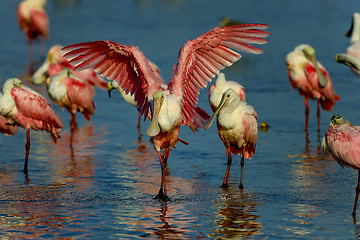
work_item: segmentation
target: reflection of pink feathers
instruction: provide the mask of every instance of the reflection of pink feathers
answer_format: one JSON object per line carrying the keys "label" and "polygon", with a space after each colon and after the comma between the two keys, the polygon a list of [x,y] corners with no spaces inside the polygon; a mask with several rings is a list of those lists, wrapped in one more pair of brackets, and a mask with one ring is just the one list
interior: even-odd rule
{"label": "reflection of pink feathers", "polygon": [[10,125],[4,116],[0,115],[0,132],[4,134],[9,136],[13,135],[17,133],[18,129],[16,125]]}

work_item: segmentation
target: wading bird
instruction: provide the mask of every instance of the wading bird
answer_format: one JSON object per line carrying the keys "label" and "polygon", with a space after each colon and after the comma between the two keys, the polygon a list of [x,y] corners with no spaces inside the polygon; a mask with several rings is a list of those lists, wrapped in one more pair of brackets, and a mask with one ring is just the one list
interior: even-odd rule
{"label": "wading bird", "polygon": [[[99,41],[74,44],[62,49],[67,52],[64,56],[71,59],[70,63],[76,65],[75,70],[81,70],[90,67],[108,79],[116,81],[125,92],[135,94],[135,98],[139,111],[147,116],[150,104],[152,112],[152,120],[147,132],[151,139],[158,154],[162,174],[159,194],[155,197],[164,200],[168,200],[165,182],[167,162],[171,149],[175,147],[178,140],[178,136],[181,125],[191,125],[201,128],[209,116],[196,105],[200,88],[204,88],[221,70],[239,59],[242,55],[230,49],[258,54],[264,51],[248,44],[264,44],[268,41],[262,38],[270,34],[262,29],[268,28],[267,24],[249,24],[230,27],[216,28],[202,35],[194,40],[189,40],[180,50],[177,64],[173,69],[173,75],[166,90],[161,85],[144,54],[135,46],[126,46],[122,44],[109,41]],[[163,156],[161,156],[161,149],[164,149]]]}
{"label": "wading bird", "polygon": [[308,99],[317,99],[317,105],[318,131],[320,131],[320,105],[323,110],[331,111],[334,104],[336,104],[336,100],[340,100],[340,97],[335,92],[329,75],[325,68],[316,60],[315,51],[310,45],[305,44],[301,44],[286,56],[286,62],[288,73],[290,83],[293,89],[298,89],[300,95],[304,97],[306,119],[305,124],[305,129],[307,132],[309,111]]}
{"label": "wading bird", "polygon": [[209,91],[208,98],[210,106],[213,112],[215,112],[221,100],[223,94],[226,90],[230,88],[232,89],[239,94],[240,100],[246,101],[246,95],[244,87],[238,83],[234,81],[227,81],[224,73],[219,73],[216,80],[215,84],[213,84],[209,87]]}
{"label": "wading bird", "polygon": [[71,129],[75,129],[76,125],[76,112],[82,113],[84,117],[87,121],[90,121],[90,117],[94,114],[95,108],[95,104],[93,100],[94,94],[94,89],[81,79],[72,74],[72,70],[68,68],[63,68],[59,73],[47,79],[46,84],[48,93],[52,100],[57,105],[62,108],[66,108],[71,115]]}
{"label": "wading bird", "polygon": [[[350,45],[347,49],[347,54],[351,55],[359,59],[360,59],[360,13],[356,12],[355,12],[352,17],[352,24],[350,29],[345,35],[345,36],[350,37]],[[354,69],[352,69],[353,71],[359,75],[360,75],[359,71],[357,71]]]}
{"label": "wading bird", "polygon": [[61,129],[63,128],[63,124],[60,118],[52,108],[51,106],[43,96],[31,89],[23,85],[21,80],[16,78],[10,78],[3,83],[2,92],[0,95],[0,114],[6,118],[10,124],[16,124],[26,129],[27,140],[25,146],[26,152],[25,156],[24,173],[27,174],[28,159],[30,147],[30,129],[37,130],[44,130],[49,132],[55,144],[60,135],[59,134]]}
{"label": "wading bird", "polygon": [[356,210],[359,192],[360,192],[360,132],[360,126],[354,126],[349,122],[344,120],[342,116],[336,114],[331,117],[330,125],[327,130],[324,138],[322,142],[322,147],[330,152],[334,159],[343,167],[351,167],[358,170],[358,183],[356,189],[356,193],[354,207],[352,213],[354,217],[356,214]]}
{"label": "wading bird", "polygon": [[228,187],[229,172],[232,162],[232,154],[241,155],[241,178],[239,187],[243,189],[243,176],[244,158],[251,159],[256,147],[258,128],[258,115],[254,109],[244,101],[240,99],[239,94],[230,88],[223,93],[221,100],[216,110],[212,116],[204,126],[205,130],[209,128],[218,114],[217,122],[217,126],[220,138],[225,146],[227,158],[227,168],[222,187]]}
{"label": "wading bird", "polygon": [[39,43],[40,53],[42,55],[41,37],[47,39],[49,34],[49,23],[47,14],[45,8],[46,0],[23,0],[19,5],[17,11],[17,16],[20,27],[26,35],[29,45],[29,49],[30,63],[33,59],[33,49],[32,44],[33,40],[37,39]]}
{"label": "wading bird", "polygon": [[101,89],[106,89],[106,81],[92,70],[90,69],[86,69],[82,71],[74,71],[73,69],[74,67],[68,63],[68,60],[62,56],[61,50],[62,46],[58,45],[53,45],[49,50],[46,58],[43,64],[39,68],[32,76],[32,84],[39,85],[45,82],[47,78],[53,76],[57,74],[64,68],[68,68],[73,70],[73,75],[81,79],[87,83],[91,87],[95,86]]}

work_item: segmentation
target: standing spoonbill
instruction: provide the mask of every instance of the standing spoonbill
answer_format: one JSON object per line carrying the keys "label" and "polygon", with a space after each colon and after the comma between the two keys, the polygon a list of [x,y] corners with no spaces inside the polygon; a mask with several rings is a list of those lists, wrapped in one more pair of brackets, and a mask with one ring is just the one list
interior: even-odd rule
{"label": "standing spoonbill", "polygon": [[41,37],[47,39],[49,34],[49,23],[47,14],[45,8],[46,0],[24,0],[18,5],[17,14],[18,22],[21,28],[26,35],[29,45],[29,50],[30,62],[32,62],[33,56],[33,51],[32,44],[33,40],[38,39],[39,43],[40,52],[42,55]]}
{"label": "standing spoonbill", "polygon": [[[122,44],[109,41],[99,41],[75,44],[62,48],[66,53],[64,57],[71,58],[70,63],[76,65],[75,70],[79,70],[90,67],[105,77],[118,83],[125,92],[135,94],[135,98],[139,111],[146,116],[151,104],[152,118],[147,133],[150,137],[158,154],[162,173],[160,190],[156,197],[165,201],[169,199],[167,195],[165,181],[167,161],[171,150],[176,146],[181,125],[201,127],[209,117],[203,110],[196,106],[200,87],[204,88],[221,70],[239,59],[242,55],[230,49],[251,53],[260,54],[262,50],[249,44],[264,44],[268,41],[262,38],[269,36],[268,32],[261,30],[269,27],[265,24],[249,24],[229,27],[215,28],[193,40],[189,40],[179,51],[178,62],[173,69],[173,75],[166,90],[161,85],[144,54],[135,46],[126,46]],[[162,157],[160,149],[164,149]]]}
{"label": "standing spoonbill", "polygon": [[75,129],[76,125],[76,112],[81,112],[86,120],[90,122],[90,117],[94,114],[95,108],[95,104],[93,100],[94,92],[92,88],[85,82],[81,79],[72,74],[72,70],[68,68],[63,68],[59,73],[47,79],[46,84],[48,93],[51,98],[55,104],[62,108],[66,108],[71,115],[71,130]]}
{"label": "standing spoonbill", "polygon": [[60,136],[59,134],[61,129],[63,128],[63,124],[60,118],[52,108],[50,104],[43,96],[31,89],[23,85],[21,80],[16,78],[11,78],[6,80],[2,88],[2,93],[0,93],[0,114],[6,118],[10,124],[16,124],[26,129],[27,140],[25,147],[26,150],[24,168],[24,173],[27,174],[28,159],[30,147],[30,129],[37,130],[44,130],[50,133],[52,138],[55,143]]}
{"label": "standing spoonbill", "polygon": [[329,75],[325,68],[316,60],[315,51],[310,45],[305,44],[301,44],[286,56],[286,63],[288,71],[288,75],[290,83],[293,89],[298,89],[300,95],[304,97],[306,121],[305,122],[305,130],[307,132],[309,111],[308,99],[317,99],[317,109],[318,131],[320,131],[320,105],[323,110],[331,111],[333,106],[336,105],[336,100],[340,100],[340,97],[335,92]]}
{"label": "standing spoonbill", "polygon": [[354,168],[358,170],[358,183],[356,189],[356,193],[354,207],[352,213],[353,216],[355,216],[359,192],[360,192],[360,126],[354,126],[350,123],[344,120],[343,117],[335,113],[331,118],[330,124],[327,130],[322,142],[322,146],[325,150],[329,151],[335,160],[339,163],[341,167],[350,167]]}
{"label": "standing spoonbill", "polygon": [[212,116],[204,126],[205,130],[209,128],[218,114],[217,123],[217,127],[220,138],[224,142],[227,158],[227,168],[222,187],[228,187],[229,172],[232,162],[232,154],[241,155],[241,176],[239,188],[243,189],[243,176],[244,158],[251,159],[256,147],[258,128],[258,115],[252,106],[248,105],[245,101],[241,100],[239,94],[230,88],[223,93],[221,100],[216,110]]}
{"label": "standing spoonbill", "polygon": [[218,107],[221,100],[223,94],[226,90],[230,88],[232,89],[239,94],[240,100],[246,101],[246,95],[244,87],[238,83],[234,81],[227,81],[224,73],[219,73],[216,80],[215,84],[213,84],[209,87],[209,91],[208,98],[210,106],[213,112],[215,112]]}
{"label": "standing spoonbill", "polygon": [[[48,77],[51,77],[57,74],[64,68],[68,68],[72,70],[74,67],[68,63],[68,60],[62,56],[61,50],[62,46],[60,45],[53,45],[49,50],[46,58],[43,64],[39,68],[32,76],[32,83],[36,85],[40,85],[46,81]],[[87,83],[91,87],[95,86],[101,89],[106,89],[106,81],[92,70],[90,69],[86,69],[82,71],[73,71],[73,75],[81,79]]]}
{"label": "standing spoonbill", "polygon": [[[110,98],[111,96],[111,91],[115,89],[119,92],[122,97],[126,102],[135,107],[137,107],[137,102],[135,101],[135,97],[131,92],[127,93],[125,93],[125,92],[116,81],[112,80],[107,82],[107,88],[109,96]],[[152,69],[162,85],[164,85],[162,87],[166,89],[167,87],[165,84],[165,82],[161,76],[159,67],[155,64],[153,62],[149,61],[149,63]],[[138,117],[137,127],[139,135],[139,136],[143,135],[141,133],[140,125],[141,119],[141,113],[139,110]],[[150,114],[148,114],[148,116],[151,120]]]}
{"label": "standing spoonbill", "polygon": [[[351,55],[359,59],[360,59],[360,13],[356,12],[355,12],[352,17],[352,24],[350,29],[345,35],[345,36],[350,37],[350,45],[347,49],[347,54]],[[360,75],[359,71],[356,71],[356,70],[352,68],[353,71],[359,75]]]}

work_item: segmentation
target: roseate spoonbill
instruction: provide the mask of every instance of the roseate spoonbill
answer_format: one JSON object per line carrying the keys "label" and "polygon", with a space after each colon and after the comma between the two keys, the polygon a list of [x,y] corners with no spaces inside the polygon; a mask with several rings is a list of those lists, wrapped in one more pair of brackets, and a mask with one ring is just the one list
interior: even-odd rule
{"label": "roseate spoonbill", "polygon": [[49,95],[55,104],[62,108],[66,108],[71,115],[71,129],[75,129],[76,125],[76,112],[81,112],[86,120],[90,122],[90,117],[94,114],[95,108],[95,104],[93,100],[94,92],[92,88],[81,79],[72,74],[72,70],[68,68],[63,68],[59,73],[47,79],[46,83],[48,92]]}
{"label": "roseate spoonbill", "polygon": [[348,66],[352,68],[354,72],[358,73],[360,76],[360,58],[358,58],[354,56],[347,54],[336,54],[335,58],[336,62],[341,63]]}
{"label": "roseate spoonbill", "polygon": [[223,93],[220,104],[212,116],[204,126],[205,130],[209,128],[218,114],[217,122],[217,126],[220,138],[224,142],[227,158],[227,168],[222,187],[228,187],[229,172],[232,162],[232,154],[241,155],[241,176],[239,188],[243,189],[243,176],[244,158],[251,159],[256,147],[258,128],[258,115],[252,106],[248,105],[245,101],[241,100],[237,92],[230,88]]}
{"label": "roseate spoonbill", "polygon": [[349,122],[344,120],[343,117],[337,114],[333,114],[331,118],[330,124],[323,139],[322,143],[322,147],[331,153],[334,159],[339,163],[341,167],[350,167],[354,168],[358,170],[358,183],[356,189],[356,193],[354,206],[353,210],[352,215],[355,216],[359,192],[360,190],[360,130],[360,126],[354,126]]}
{"label": "roseate spoonbill", "polygon": [[334,104],[336,104],[336,100],[340,100],[340,97],[335,92],[329,75],[325,68],[316,60],[315,51],[310,45],[305,44],[301,44],[286,56],[286,62],[288,73],[290,83],[293,89],[298,89],[300,95],[304,97],[306,119],[305,124],[305,129],[307,132],[309,111],[308,99],[317,99],[317,105],[318,131],[320,131],[320,105],[323,110],[331,111]]}
{"label": "roseate spoonbill", "polygon": [[55,144],[60,135],[59,134],[61,129],[63,128],[63,124],[60,118],[52,108],[50,104],[43,96],[31,89],[23,85],[21,80],[16,78],[11,78],[6,80],[2,88],[2,93],[0,93],[0,114],[6,118],[10,124],[16,124],[26,129],[27,141],[25,146],[26,152],[25,156],[24,173],[27,174],[28,159],[30,147],[30,129],[37,130],[44,130],[49,132]]}
{"label": "roseate spoonbill", "polygon": [[24,0],[18,5],[17,14],[18,22],[21,28],[26,35],[27,39],[29,43],[29,54],[31,62],[33,60],[33,54],[32,43],[34,39],[38,39],[39,42],[40,52],[42,55],[41,37],[47,39],[49,34],[49,23],[47,14],[45,8],[46,0]]}
{"label": "roseate spoonbill", "polygon": [[[107,82],[107,86],[109,97],[111,97],[111,91],[115,89],[119,92],[125,101],[135,107],[137,107],[137,103],[135,100],[135,96],[129,92],[130,93],[125,93],[125,92],[116,81],[115,81],[112,80]],[[160,83],[163,84],[163,88],[167,88],[167,85],[166,87],[165,82],[161,76],[159,67],[155,64],[153,62],[149,61],[149,63],[152,69],[159,80]],[[140,125],[141,119],[141,113],[139,110],[137,127],[139,135],[140,137],[141,135]],[[149,113],[148,116],[151,120],[151,117]]]}
{"label": "roseate spoonbill", "polygon": [[9,124],[7,120],[4,116],[0,115],[0,132],[6,135],[10,136],[16,134],[18,131],[18,129],[16,125]]}
{"label": "roseate spoonbill", "polygon": [[[34,74],[32,78],[32,84],[39,85],[46,81],[47,78],[57,74],[65,67],[73,70],[73,66],[69,64],[67,59],[62,56],[61,50],[62,46],[58,45],[53,45],[49,50],[45,61]],[[86,82],[90,86],[96,86],[101,89],[106,89],[106,81],[92,70],[91,69],[87,69],[82,71],[73,71],[73,75],[81,79]]]}
{"label": "roseate spoonbill", "polygon": [[246,95],[244,87],[238,83],[234,81],[227,81],[224,73],[219,73],[216,80],[216,83],[211,85],[209,89],[208,99],[209,101],[210,106],[213,112],[215,112],[221,100],[223,94],[226,90],[230,88],[232,89],[239,94],[241,100],[245,101],[246,99]]}
{"label": "roseate spoonbill", "polygon": [[[350,45],[347,49],[347,54],[348,54],[360,59],[360,13],[356,12],[355,12],[352,17],[352,24],[350,29],[345,35],[345,36],[350,37]],[[353,71],[359,75],[360,75],[359,71],[356,71],[356,70],[352,68]]]}
{"label": "roseate spoonbill", "polygon": [[[90,67],[108,79],[117,81],[125,93],[131,92],[135,97],[139,111],[147,116],[150,104],[152,112],[152,120],[147,131],[157,151],[160,163],[162,176],[159,194],[155,197],[164,200],[168,200],[165,182],[167,162],[171,149],[175,147],[178,140],[178,136],[181,125],[192,125],[201,128],[209,116],[196,105],[200,88],[204,88],[219,71],[237,61],[242,55],[230,49],[258,54],[264,51],[248,44],[264,44],[268,41],[264,38],[270,34],[262,30],[269,27],[265,24],[248,24],[230,27],[216,28],[202,35],[194,40],[190,40],[179,50],[178,62],[173,69],[173,75],[166,90],[162,86],[150,66],[149,61],[136,46],[126,46],[122,44],[109,41],[99,41],[75,44],[62,48],[66,53],[63,57],[72,58],[69,63],[76,65],[75,70],[79,70]],[[163,156],[161,156],[161,149],[164,149]]]}

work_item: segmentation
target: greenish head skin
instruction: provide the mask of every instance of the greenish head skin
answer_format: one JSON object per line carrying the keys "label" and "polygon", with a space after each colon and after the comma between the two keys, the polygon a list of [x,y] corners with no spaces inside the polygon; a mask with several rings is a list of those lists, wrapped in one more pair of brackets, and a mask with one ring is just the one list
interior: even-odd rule
{"label": "greenish head skin", "polygon": [[318,77],[318,79],[320,87],[324,88],[328,83],[328,80],[323,74],[320,70],[318,66],[317,60],[315,54],[315,50],[309,44],[307,47],[303,49],[303,52],[306,58],[312,63],[316,70]]}
{"label": "greenish head skin", "polygon": [[346,122],[341,115],[337,114],[333,114],[335,115],[332,115],[330,124],[333,125],[331,126],[345,124]]}
{"label": "greenish head skin", "polygon": [[3,93],[8,92],[14,87],[22,87],[23,84],[21,80],[17,78],[9,78],[11,79],[7,79],[4,84],[2,90],[3,88]]}

